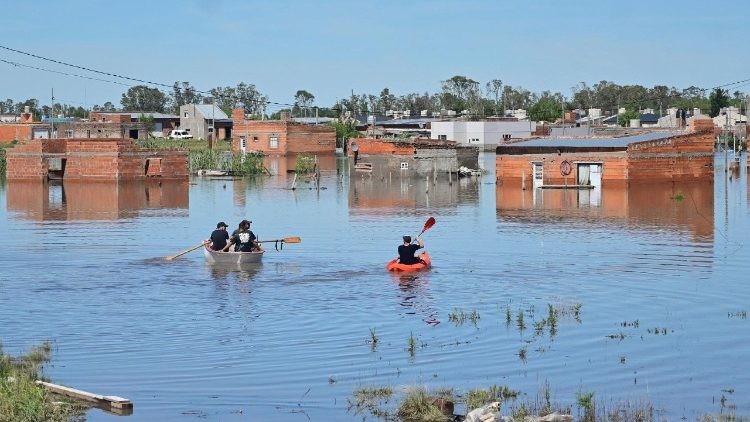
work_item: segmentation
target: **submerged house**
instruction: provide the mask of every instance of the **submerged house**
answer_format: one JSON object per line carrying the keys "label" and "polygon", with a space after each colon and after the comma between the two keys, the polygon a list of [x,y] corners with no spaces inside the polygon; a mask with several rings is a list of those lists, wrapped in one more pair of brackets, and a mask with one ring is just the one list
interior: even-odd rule
{"label": "submerged house", "polygon": [[352,162],[351,171],[363,171],[379,175],[393,175],[393,171],[402,176],[422,176],[457,172],[459,167],[478,168],[478,161],[479,149],[474,146],[459,145],[451,141],[419,138],[413,139],[391,139],[353,138],[348,141],[347,149],[349,157],[354,158],[355,152],[357,156]]}
{"label": "submerged house", "polygon": [[707,180],[713,180],[714,125],[710,119],[694,119],[691,123],[692,130],[688,132],[652,132],[622,137],[596,138],[566,138],[536,139],[498,146],[496,150],[496,175],[498,184],[515,184],[525,188],[563,187],[568,186],[599,188],[608,184],[624,185],[635,182],[649,182]]}
{"label": "submerged house", "polygon": [[233,125],[232,136],[232,153],[262,152],[267,155],[287,156],[301,153],[324,154],[335,154],[336,142],[336,131],[334,127],[327,124],[308,124],[294,122],[285,117],[280,120],[255,120],[247,119],[243,109],[234,109],[232,116]]}
{"label": "submerged house", "polygon": [[179,179],[187,180],[189,174],[188,167],[188,152],[181,150],[155,150],[138,148],[131,139],[117,138],[90,139],[32,139],[7,151],[7,167],[6,172],[8,180],[42,180],[51,179],[74,180],[135,180],[149,178]]}

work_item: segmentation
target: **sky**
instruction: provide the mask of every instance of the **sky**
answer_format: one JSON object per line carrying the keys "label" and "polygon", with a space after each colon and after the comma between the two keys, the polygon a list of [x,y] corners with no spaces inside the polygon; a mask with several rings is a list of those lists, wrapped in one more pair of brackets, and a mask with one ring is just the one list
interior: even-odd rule
{"label": "sky", "polygon": [[[483,84],[493,78],[537,92],[548,90],[571,97],[574,85],[608,80],[619,84],[666,85],[681,89],[692,85],[708,88],[750,78],[750,11],[743,1],[650,1],[470,0],[296,1],[164,0],[116,2],[39,0],[31,2],[3,1],[0,17],[0,46],[98,70],[171,85],[175,81],[188,81],[201,91],[242,82],[253,84],[273,102],[290,103],[299,88],[315,94],[315,105],[329,106],[352,93],[377,95],[387,86],[394,95],[440,91],[441,81],[463,74]],[[117,106],[126,86],[9,65],[0,61],[0,99],[19,101],[34,97],[47,104],[53,88],[57,101],[88,107],[110,101]],[[1,49],[0,60],[135,85],[137,83],[72,68]],[[736,89],[750,91],[747,83]]]}

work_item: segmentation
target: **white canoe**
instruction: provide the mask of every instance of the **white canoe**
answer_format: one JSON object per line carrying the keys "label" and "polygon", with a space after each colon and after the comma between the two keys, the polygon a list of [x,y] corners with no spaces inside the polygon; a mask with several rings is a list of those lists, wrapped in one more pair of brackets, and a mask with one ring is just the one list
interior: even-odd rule
{"label": "white canoe", "polygon": [[257,263],[261,261],[264,251],[252,252],[219,252],[211,250],[208,245],[204,245],[204,255],[208,263],[213,264],[236,264]]}

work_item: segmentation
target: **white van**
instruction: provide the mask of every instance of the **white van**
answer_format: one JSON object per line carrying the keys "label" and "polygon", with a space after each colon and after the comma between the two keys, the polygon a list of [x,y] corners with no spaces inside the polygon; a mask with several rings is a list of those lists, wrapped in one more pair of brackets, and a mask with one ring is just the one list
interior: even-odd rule
{"label": "white van", "polygon": [[172,130],[169,135],[169,139],[191,139],[193,138],[191,134],[186,130],[182,130],[176,129],[178,130]]}

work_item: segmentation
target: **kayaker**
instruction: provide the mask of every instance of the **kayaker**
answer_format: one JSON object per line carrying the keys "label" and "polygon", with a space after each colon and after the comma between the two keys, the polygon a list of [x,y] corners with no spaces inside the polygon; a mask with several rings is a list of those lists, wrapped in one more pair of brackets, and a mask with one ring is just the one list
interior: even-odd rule
{"label": "kayaker", "polygon": [[263,251],[259,244],[255,235],[250,229],[250,224],[253,222],[246,220],[242,220],[240,223],[238,228],[229,239],[229,244],[225,246],[224,251],[228,251],[233,244],[235,247],[235,252],[242,252]]}
{"label": "kayaker", "polygon": [[412,244],[411,236],[405,235],[403,238],[403,244],[398,247],[399,263],[406,265],[412,265],[420,262],[420,259],[414,255],[417,250],[424,248],[424,244],[419,236],[416,238],[417,244]]}
{"label": "kayaker", "polygon": [[227,231],[227,224],[222,221],[222,222],[217,223],[216,228],[211,234],[210,239],[211,243],[210,248],[216,251],[222,251],[226,246],[229,235]]}

